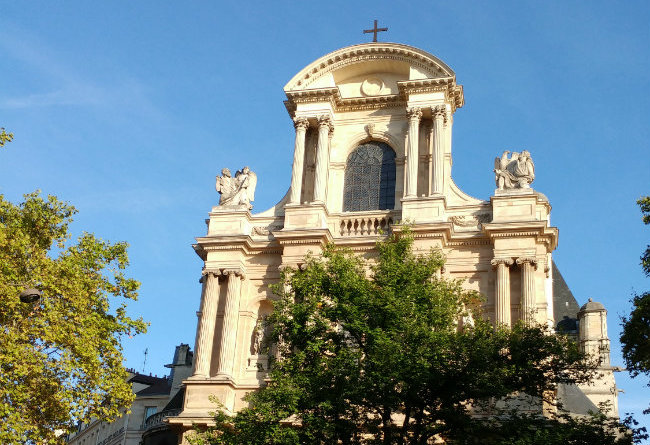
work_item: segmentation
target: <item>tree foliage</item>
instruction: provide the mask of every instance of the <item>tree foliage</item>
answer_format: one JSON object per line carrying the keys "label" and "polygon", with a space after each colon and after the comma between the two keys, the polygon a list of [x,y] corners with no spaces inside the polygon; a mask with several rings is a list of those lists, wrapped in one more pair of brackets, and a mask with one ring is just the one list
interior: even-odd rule
{"label": "tree foliage", "polygon": [[[330,245],[320,258],[307,257],[305,270],[287,270],[275,290],[279,297],[267,322],[273,330],[270,341],[278,349],[267,386],[248,395],[250,406],[231,417],[219,410],[216,415],[216,426],[196,434],[192,440],[197,444],[428,444],[437,437],[454,444],[513,444],[554,443],[552,427],[563,420],[541,418],[542,399],[550,403],[557,385],[584,382],[593,376],[593,366],[567,337],[551,334],[545,327],[516,325],[511,329],[493,326],[479,315],[480,295],[463,289],[462,282],[438,277],[444,258],[436,251],[417,256],[412,249],[413,239],[407,232],[377,244],[378,257],[370,261]],[[621,442],[601,423],[597,430],[615,443],[630,443],[629,435]],[[520,408],[513,413],[508,398]],[[562,443],[586,443],[569,441],[564,433]],[[473,323],[466,322],[473,315]]]}
{"label": "tree foliage", "polygon": [[[130,406],[133,396],[123,364],[121,340],[124,336],[145,332],[146,324],[141,320],[127,317],[125,301],[136,298],[139,283],[125,275],[128,260],[126,243],[111,243],[97,238],[89,233],[84,233],[74,242],[70,241],[69,226],[76,209],[52,196],[44,198],[37,192],[25,195],[23,203],[15,205],[0,195],[0,349],[0,444],[54,443],[56,434],[69,429],[75,420],[106,419],[118,416],[120,409]],[[43,292],[40,300],[32,304],[21,303],[19,293],[30,286]]]}
{"label": "tree foliage", "polygon": [[[621,336],[621,342],[623,346],[623,356],[627,367],[633,378],[642,373],[650,376],[650,291],[639,295],[635,295],[632,300],[633,305],[633,309],[629,317],[622,318],[623,328]],[[650,195],[637,200],[643,215],[643,222],[650,225]],[[641,258],[641,264],[646,276],[650,276],[650,246],[648,246]],[[650,413],[650,407],[643,412]]]}
{"label": "tree foliage", "polygon": [[12,141],[14,136],[13,133],[7,133],[4,127],[0,127],[0,148],[4,147],[5,143],[10,142]]}

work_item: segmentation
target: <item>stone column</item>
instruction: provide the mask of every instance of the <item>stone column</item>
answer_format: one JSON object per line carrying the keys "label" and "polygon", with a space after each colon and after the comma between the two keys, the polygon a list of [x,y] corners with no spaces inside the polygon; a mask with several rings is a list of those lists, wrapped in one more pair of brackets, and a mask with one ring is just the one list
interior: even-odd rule
{"label": "stone column", "polygon": [[315,172],[314,198],[314,202],[325,202],[325,195],[327,175],[327,167],[329,151],[329,134],[333,127],[330,116],[326,115],[321,115],[318,120],[318,137]]}
{"label": "stone column", "polygon": [[407,116],[409,120],[407,162],[407,171],[405,197],[415,197],[417,194],[417,185],[418,163],[419,152],[418,148],[419,140],[419,124],[422,116],[422,112],[420,108],[407,108]]}
{"label": "stone column", "polygon": [[296,133],[291,183],[291,190],[289,200],[289,204],[300,204],[301,190],[304,167],[304,162],[305,144],[306,132],[309,125],[308,119],[303,117],[294,118],[294,124]]}
{"label": "stone column", "polygon": [[220,344],[217,376],[223,376],[232,377],[235,352],[235,348],[237,340],[237,331],[241,286],[241,281],[243,278],[243,274],[240,270],[234,269],[227,269],[223,272],[228,278],[226,301],[223,320],[223,326]]}
{"label": "stone column", "polygon": [[511,309],[510,286],[509,268],[513,263],[512,259],[506,258],[496,258],[491,261],[492,266],[496,268],[495,297],[495,320],[496,324],[503,324],[507,326],[511,326]]}
{"label": "stone column", "polygon": [[216,318],[219,295],[219,275],[221,274],[219,270],[209,270],[203,272],[202,283],[203,281],[203,291],[201,300],[201,309],[197,315],[199,315],[196,344],[195,349],[195,367],[193,375],[196,376],[209,377],[210,373],[210,366],[213,349],[214,332],[216,324]]}
{"label": "stone column", "polygon": [[521,280],[521,319],[526,323],[534,323],[536,319],[536,313],[537,309],[536,305],[535,284],[535,271],[537,267],[537,261],[535,258],[523,257],[517,259],[516,262],[521,268],[522,273]]}
{"label": "stone column", "polygon": [[444,152],[445,140],[444,125],[446,117],[446,106],[438,106],[432,108],[433,122],[433,175],[431,187],[432,194],[437,195],[443,194],[444,176]]}

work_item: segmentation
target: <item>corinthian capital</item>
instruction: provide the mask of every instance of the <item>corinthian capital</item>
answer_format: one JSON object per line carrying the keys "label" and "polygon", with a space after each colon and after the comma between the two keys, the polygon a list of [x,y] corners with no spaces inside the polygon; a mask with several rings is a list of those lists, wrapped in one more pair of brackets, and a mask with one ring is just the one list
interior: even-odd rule
{"label": "corinthian capital", "polygon": [[446,106],[442,105],[440,106],[436,106],[431,108],[431,112],[434,119],[443,119],[446,123],[447,119],[447,115],[448,117]]}
{"label": "corinthian capital", "polygon": [[532,257],[521,257],[516,259],[516,264],[520,266],[527,263],[532,265],[536,270],[537,268],[538,262],[536,258]]}
{"label": "corinthian capital", "polygon": [[223,274],[229,277],[236,277],[245,278],[245,275],[242,269],[237,269],[234,268],[230,269],[225,269],[223,270]]}
{"label": "corinthian capital", "polygon": [[330,130],[333,129],[333,125],[332,120],[330,115],[324,114],[325,115],[320,115],[318,118],[318,123],[319,127],[323,127],[326,126],[330,128]]}
{"label": "corinthian capital", "polygon": [[407,117],[411,120],[420,120],[422,116],[422,112],[421,108],[415,107],[408,107],[406,111]]}
{"label": "corinthian capital", "polygon": [[503,264],[507,267],[508,267],[512,266],[513,262],[514,261],[510,258],[495,258],[491,260],[491,265],[496,268],[499,264]]}
{"label": "corinthian capital", "polygon": [[214,276],[218,276],[222,275],[222,271],[219,269],[203,269],[201,273],[202,276],[206,276],[210,275]]}
{"label": "corinthian capital", "polygon": [[307,129],[309,126],[309,122],[307,118],[303,117],[297,117],[293,119],[295,130],[301,129]]}

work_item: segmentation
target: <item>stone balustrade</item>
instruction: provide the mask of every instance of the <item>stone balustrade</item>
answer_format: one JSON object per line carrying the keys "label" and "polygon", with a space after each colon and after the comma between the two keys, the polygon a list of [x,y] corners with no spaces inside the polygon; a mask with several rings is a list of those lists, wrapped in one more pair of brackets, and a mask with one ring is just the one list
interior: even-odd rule
{"label": "stone balustrade", "polygon": [[338,231],[337,235],[341,237],[366,236],[370,236],[384,234],[388,234],[395,221],[395,216],[393,211],[388,211],[366,212],[360,212],[357,214],[346,214],[339,217]]}

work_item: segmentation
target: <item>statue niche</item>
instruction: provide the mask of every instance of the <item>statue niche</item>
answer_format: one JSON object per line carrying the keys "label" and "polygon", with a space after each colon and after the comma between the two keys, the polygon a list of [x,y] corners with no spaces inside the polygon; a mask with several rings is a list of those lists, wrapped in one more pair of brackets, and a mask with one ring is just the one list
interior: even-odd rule
{"label": "statue niche", "polygon": [[510,158],[508,158],[509,151],[504,151],[503,155],[499,158],[495,158],[495,166],[494,170],[496,185],[498,190],[522,188],[521,189],[530,188],[530,184],[535,180],[534,164],[528,151],[524,150],[520,153],[512,152]]}
{"label": "statue niche", "polygon": [[219,206],[224,207],[244,207],[249,210],[253,207],[251,203],[254,199],[255,190],[257,181],[257,177],[255,173],[251,171],[249,167],[245,166],[241,170],[237,171],[233,179],[229,168],[222,168],[222,176],[216,176],[216,189],[220,194]]}

